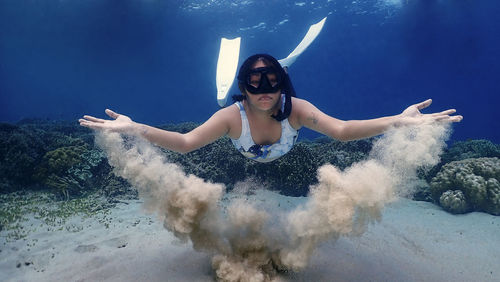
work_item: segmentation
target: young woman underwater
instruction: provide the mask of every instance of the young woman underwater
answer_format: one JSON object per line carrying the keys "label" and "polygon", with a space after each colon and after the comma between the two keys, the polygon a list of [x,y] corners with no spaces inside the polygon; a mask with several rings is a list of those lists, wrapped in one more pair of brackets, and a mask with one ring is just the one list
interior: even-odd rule
{"label": "young woman underwater", "polygon": [[392,127],[410,126],[426,122],[460,122],[463,117],[459,115],[452,116],[457,110],[451,109],[436,113],[422,114],[421,110],[433,103],[431,99],[409,106],[401,114],[367,120],[339,120],[324,113],[307,101],[296,97],[288,75],[275,58],[266,54],[256,54],[245,60],[238,73],[238,85],[242,95],[234,96],[236,103],[213,114],[206,122],[189,132],[184,134],[163,130],[133,121],[127,116],[105,109],[106,114],[113,120],[106,120],[86,115],[79,121],[82,126],[97,130],[104,129],[126,134],[142,136],[150,142],[173,151],[185,153],[195,150],[215,141],[224,135],[228,135],[237,149],[247,157],[260,162],[267,162],[277,159],[290,151],[297,139],[299,128],[306,127],[335,139],[345,141],[367,138],[381,134]]}

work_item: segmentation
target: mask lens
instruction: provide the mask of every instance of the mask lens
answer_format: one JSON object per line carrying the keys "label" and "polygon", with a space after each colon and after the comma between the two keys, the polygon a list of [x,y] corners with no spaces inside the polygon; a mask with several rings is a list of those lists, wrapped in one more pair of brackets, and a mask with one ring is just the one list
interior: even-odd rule
{"label": "mask lens", "polygon": [[248,84],[253,87],[258,89],[261,83],[262,75],[260,72],[254,72],[256,73],[251,73],[248,78]]}
{"label": "mask lens", "polygon": [[277,74],[274,72],[268,72],[267,74],[267,78],[271,87],[276,87],[278,85],[278,81]]}

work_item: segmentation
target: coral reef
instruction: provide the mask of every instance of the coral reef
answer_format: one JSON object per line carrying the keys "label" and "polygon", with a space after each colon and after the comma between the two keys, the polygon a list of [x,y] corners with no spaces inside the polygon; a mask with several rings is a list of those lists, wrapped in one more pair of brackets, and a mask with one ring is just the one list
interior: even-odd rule
{"label": "coral reef", "polygon": [[441,157],[441,162],[437,165],[431,169],[427,170],[421,170],[419,173],[421,179],[426,179],[429,183],[434,176],[439,172],[442,166],[450,162],[455,161],[463,160],[469,158],[477,158],[490,157],[488,158],[496,157],[500,158],[500,145],[492,143],[491,141],[482,139],[477,140],[473,140],[461,141],[456,142],[449,148],[445,150]]}
{"label": "coral reef", "polygon": [[[181,165],[185,171],[212,182],[223,183],[230,189],[237,183],[248,178],[253,178],[266,185],[269,189],[276,190],[283,194],[293,196],[306,196],[310,185],[317,183],[316,171],[318,167],[326,163],[334,164],[338,167],[343,169],[358,161],[365,159],[371,149],[372,139],[349,142],[340,142],[324,136],[313,141],[299,141],[288,154],[271,163],[261,163],[250,160],[242,156],[233,146],[228,138],[224,137],[198,150],[185,154],[181,154],[166,150],[163,150],[169,160]],[[198,125],[193,123],[183,123],[181,124],[160,126],[162,128],[179,132],[187,132]]]}
{"label": "coral reef", "polygon": [[488,140],[480,139],[482,140],[475,140],[461,141],[454,143],[452,147],[443,154],[441,158],[443,163],[447,163],[453,161],[457,161],[466,159],[471,158],[475,158],[490,157],[488,158],[496,157],[500,158],[500,145],[495,144]]}
{"label": "coral reef", "polygon": [[232,148],[229,138],[225,137],[198,150],[185,154],[181,154],[167,150],[163,150],[169,160],[181,165],[184,169],[186,173],[195,175],[212,182],[223,183],[230,185],[243,180],[247,177],[246,172],[246,168],[249,162],[240,153]]}
{"label": "coral reef", "polygon": [[434,201],[431,195],[431,189],[429,183],[425,180],[421,178],[418,178],[417,180],[412,183],[414,188],[414,192],[412,196],[412,199],[418,201],[434,202]]}
{"label": "coral reef", "polygon": [[0,192],[4,193],[28,189],[35,190],[52,189],[67,198],[73,193],[77,195],[89,190],[93,177],[93,169],[99,166],[104,159],[104,155],[93,146],[93,135],[90,131],[80,127],[74,122],[55,122],[39,120],[23,120],[15,125],[7,124],[0,124]]}
{"label": "coral reef", "polygon": [[94,149],[90,149],[88,144],[77,146],[64,146],[48,152],[44,156],[42,161],[37,167],[35,177],[48,187],[54,189],[68,199],[70,195],[78,195],[86,192],[86,187],[93,187],[94,173],[93,169],[97,167],[104,159],[104,155],[101,151]]}
{"label": "coral reef", "polygon": [[[74,122],[26,119],[14,124],[0,123],[0,193],[5,193],[23,190],[51,190],[64,198],[78,197],[86,193],[98,190],[100,194],[112,201],[137,197],[137,192],[129,183],[114,174],[103,154],[94,144],[94,133]],[[225,137],[198,150],[185,154],[181,154],[166,150],[161,150],[170,161],[181,165],[186,173],[193,174],[213,183],[224,183],[229,190],[237,183],[251,178],[263,184],[268,188],[286,195],[297,196],[305,196],[309,191],[309,186],[317,183],[317,170],[321,165],[330,163],[342,170],[357,162],[366,159],[372,147],[374,138],[350,142],[342,142],[326,137],[321,137],[312,141],[306,140],[300,141],[288,154],[277,160],[269,163],[260,163],[247,159],[234,149],[229,139]],[[417,190],[413,199],[434,202],[453,213],[461,213],[471,211],[483,211],[499,215],[500,190],[497,177],[488,176],[482,167],[500,157],[500,146],[487,140],[469,140],[455,143],[441,155],[441,163],[430,169],[420,169],[419,174],[420,181],[415,183]],[[185,133],[196,127],[198,123],[188,122],[158,126],[163,129]]]}
{"label": "coral reef", "polygon": [[[34,187],[39,186],[39,179],[35,177],[35,170],[37,166],[42,160],[45,154],[48,152],[64,146],[78,146],[89,142],[77,137],[82,137],[86,135],[77,128],[75,123],[53,122],[49,122],[37,120],[30,121],[24,120],[15,125],[8,124],[4,123],[0,124],[0,192],[4,193],[22,189],[27,186]],[[91,140],[87,131],[87,140]]]}
{"label": "coral reef", "polygon": [[439,199],[439,203],[443,208],[451,213],[458,214],[466,213],[469,209],[468,203],[467,202],[465,196],[461,190],[455,190],[453,191],[449,190],[441,194]]}
{"label": "coral reef", "polygon": [[307,144],[301,143],[297,143],[294,147],[288,154],[270,163],[260,163],[253,161],[249,161],[247,167],[248,175],[252,175],[261,182],[266,184],[270,189],[277,190],[284,194],[294,196],[303,196],[307,194],[309,186],[313,183],[317,183],[316,172],[319,165],[316,161],[316,155],[312,149]]}
{"label": "coral reef", "polygon": [[138,195],[137,190],[132,187],[127,181],[122,178],[115,175],[111,170],[107,162],[106,165],[102,165],[108,172],[95,173],[102,177],[98,177],[98,181],[95,185],[99,188],[98,192],[102,195],[106,197],[110,203],[121,201],[119,200],[137,199]]}
{"label": "coral reef", "polygon": [[462,213],[470,211],[481,211],[500,216],[500,158],[473,158],[450,162],[442,167],[440,171],[432,180],[430,184],[432,197],[436,202],[440,203],[443,208],[453,213]]}
{"label": "coral reef", "polygon": [[[114,176],[112,170],[104,160],[102,154],[94,145],[93,132],[72,122],[27,119],[15,124],[0,123],[0,130],[0,192],[5,193],[29,188],[39,190],[49,188],[66,197],[77,196],[97,188],[105,195],[111,197],[135,197],[136,193],[123,179]],[[372,139],[352,142],[341,142],[328,138],[319,138],[315,141],[300,141],[290,153],[274,162],[263,164],[248,160],[233,148],[229,138],[225,137],[200,149],[187,154],[180,154],[166,150],[162,150],[170,161],[180,164],[188,174],[193,174],[212,182],[223,183],[230,189],[238,182],[252,177],[266,184],[268,188],[277,190],[286,195],[307,195],[309,185],[317,183],[316,170],[320,165],[331,163],[342,169],[357,161],[365,159],[371,147]],[[180,132],[188,132],[200,124],[189,122],[159,126],[164,129]]]}

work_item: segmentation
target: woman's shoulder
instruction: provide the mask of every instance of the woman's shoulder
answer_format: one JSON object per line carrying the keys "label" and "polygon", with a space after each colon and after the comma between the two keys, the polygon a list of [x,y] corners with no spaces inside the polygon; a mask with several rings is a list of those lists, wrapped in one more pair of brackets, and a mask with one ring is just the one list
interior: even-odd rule
{"label": "woman's shoulder", "polygon": [[301,115],[311,111],[311,110],[316,108],[312,103],[304,99],[296,98],[297,97],[292,97],[292,114]]}
{"label": "woman's shoulder", "polygon": [[296,106],[300,108],[301,106],[302,108],[305,103],[311,103],[307,101],[307,100],[295,97],[291,97],[292,99],[292,105],[295,107]]}
{"label": "woman's shoulder", "polygon": [[292,110],[291,115],[299,115],[308,108],[311,104],[309,101],[302,99],[294,97],[292,97]]}
{"label": "woman's shoulder", "polygon": [[294,97],[290,97],[292,98],[292,110],[288,119],[290,124],[293,128],[297,130],[301,128],[302,126],[300,122],[301,116],[304,109],[306,103],[310,103],[306,101],[306,100]]}
{"label": "woman's shoulder", "polygon": [[291,125],[296,129],[300,129],[303,125],[302,121],[308,117],[311,113],[317,111],[317,108],[310,102],[304,99],[296,98],[297,97],[292,97],[292,111],[289,118],[290,122]]}
{"label": "woman's shoulder", "polygon": [[233,139],[241,134],[241,123],[240,110],[236,103],[235,103],[231,105],[227,107],[221,109],[216,112],[216,116],[217,115],[226,122],[229,127],[229,130],[228,135]]}
{"label": "woman's shoulder", "polygon": [[225,115],[223,116],[233,117],[240,114],[239,113],[240,109],[239,108],[236,104],[237,103],[233,103],[232,105],[222,108],[216,112],[218,113],[216,114]]}

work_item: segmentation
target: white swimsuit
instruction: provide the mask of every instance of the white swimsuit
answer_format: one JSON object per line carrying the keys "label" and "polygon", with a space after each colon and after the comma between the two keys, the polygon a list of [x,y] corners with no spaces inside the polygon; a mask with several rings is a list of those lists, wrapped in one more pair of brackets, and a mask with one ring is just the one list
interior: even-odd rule
{"label": "white swimsuit", "polygon": [[[245,157],[261,162],[270,162],[284,155],[291,150],[297,139],[298,135],[298,131],[296,130],[289,124],[288,119],[281,121],[281,136],[279,141],[273,144],[267,145],[258,145],[253,141],[247,116],[243,106],[241,102],[236,102],[236,104],[239,108],[242,122],[242,131],[240,137],[237,139],[230,139],[234,145]],[[285,97],[282,93],[282,112],[284,109]]]}

